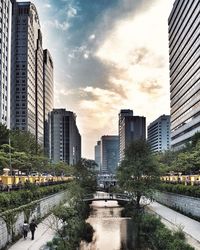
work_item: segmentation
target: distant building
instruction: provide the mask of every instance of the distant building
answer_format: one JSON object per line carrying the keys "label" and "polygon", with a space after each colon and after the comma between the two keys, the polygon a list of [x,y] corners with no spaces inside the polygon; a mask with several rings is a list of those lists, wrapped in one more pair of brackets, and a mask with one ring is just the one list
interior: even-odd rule
{"label": "distant building", "polygon": [[148,141],[151,147],[152,151],[157,152],[162,152],[170,149],[170,143],[171,139],[170,134],[170,116],[168,115],[163,115],[151,123],[148,127]]}
{"label": "distant building", "polygon": [[104,173],[115,173],[116,169],[118,165],[119,159],[119,137],[117,136],[106,135],[101,137],[101,144],[100,142],[101,148],[101,172]]}
{"label": "distant building", "polygon": [[127,109],[122,109],[124,110],[120,110],[120,112],[118,116],[119,116],[118,130],[119,136],[119,159],[122,159],[123,158],[124,146],[124,140],[122,140],[124,131],[123,132],[122,126],[123,128],[123,120],[125,116],[131,116],[132,118],[133,114],[133,110]]}
{"label": "distant building", "polygon": [[0,26],[0,57],[1,55],[0,62],[0,123],[2,123],[8,126],[9,128],[9,113],[10,115],[9,108],[9,100],[10,96],[9,91],[9,85],[10,63],[10,45],[11,45],[10,41],[11,31],[10,33],[11,23],[11,11],[12,7],[11,2],[10,0],[4,0],[0,1],[0,21],[1,19]]}
{"label": "distant building", "polygon": [[97,141],[97,145],[95,145],[95,161],[98,166],[98,170],[100,171],[101,163],[101,141]]}
{"label": "distant building", "polygon": [[81,157],[81,137],[78,130],[76,123],[76,116],[73,112],[69,111],[67,111],[64,109],[52,109],[54,110],[49,113],[49,120],[48,118],[49,126],[49,156],[52,162],[58,162],[60,161],[65,162],[71,165],[73,165],[80,161]]}
{"label": "distant building", "polygon": [[120,162],[123,160],[125,151],[129,144],[134,141],[136,140],[143,139],[145,140],[146,138],[146,118],[144,117],[137,116],[133,116],[133,111],[131,110],[121,110],[119,114],[119,158]]}
{"label": "distant building", "polygon": [[171,121],[171,144],[173,149],[178,149],[184,146],[186,142],[189,142],[194,134],[199,131],[200,133],[200,62],[199,58],[200,52],[200,40],[199,36],[200,32],[200,24],[199,20],[200,8],[200,4],[199,0],[184,1],[182,0],[176,0],[168,20],[169,28],[169,43],[170,65],[170,77]]}
{"label": "distant building", "polygon": [[46,48],[43,53],[44,58],[43,59],[43,82],[44,80],[43,89],[43,95],[44,99],[43,106],[44,116],[43,114],[44,122],[44,150],[46,155],[48,155],[49,143],[48,117],[48,113],[53,110],[54,98],[54,89],[53,70],[54,70],[53,61],[49,51]]}
{"label": "distant building", "polygon": [[30,2],[14,2],[12,16],[12,44],[11,67],[11,129],[19,129],[25,131],[29,131],[35,135],[37,142],[43,145],[44,135],[43,102],[43,59],[42,36],[39,19],[36,7]]}

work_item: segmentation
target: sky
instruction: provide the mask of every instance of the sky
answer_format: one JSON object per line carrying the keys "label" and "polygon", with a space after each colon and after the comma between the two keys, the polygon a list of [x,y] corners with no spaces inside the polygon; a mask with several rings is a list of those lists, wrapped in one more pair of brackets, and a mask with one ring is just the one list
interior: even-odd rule
{"label": "sky", "polygon": [[174,0],[42,0],[32,0],[38,10],[43,36],[43,47],[49,49],[54,61],[54,79],[55,83],[54,92],[55,96],[54,103],[54,108],[65,108],[76,113],[78,126],[82,139],[82,157],[94,159],[94,147],[97,141],[104,135],[118,135],[118,114],[121,109],[132,109],[135,115],[145,116],[148,124],[163,114],[169,114],[170,109],[169,90],[168,35],[168,27],[167,22]]}

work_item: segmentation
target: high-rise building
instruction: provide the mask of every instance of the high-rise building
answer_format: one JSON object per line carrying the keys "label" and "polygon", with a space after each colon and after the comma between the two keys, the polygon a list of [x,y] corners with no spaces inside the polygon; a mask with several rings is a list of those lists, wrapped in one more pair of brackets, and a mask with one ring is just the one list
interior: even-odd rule
{"label": "high-rise building", "polygon": [[191,137],[198,131],[200,131],[200,56],[200,24],[199,20],[200,10],[200,4],[199,0],[189,0],[191,1],[176,0],[168,20],[169,28],[169,42],[170,64],[170,76],[171,110],[171,142],[172,148],[177,149],[183,147],[186,142],[190,141]]}
{"label": "high-rise building", "polygon": [[48,113],[53,110],[54,98],[54,88],[53,71],[54,67],[53,65],[53,61],[49,51],[46,49],[43,54],[44,58],[43,63],[43,78],[44,82],[43,91],[43,95],[44,99],[43,106],[44,116],[43,114],[44,122],[44,150],[46,155],[48,155],[49,141],[49,132],[48,127],[49,129],[48,122]]}
{"label": "high-rise building", "polygon": [[121,110],[119,114],[119,157],[120,163],[124,158],[124,154],[126,149],[130,143],[136,140],[143,139],[145,140],[146,138],[146,118],[144,117],[137,116],[133,116],[133,111],[131,110]]}
{"label": "high-rise building", "polygon": [[4,0],[0,1],[0,54],[0,123],[2,123],[8,126],[9,126],[9,97],[10,99],[9,90],[9,80],[10,56],[10,34],[11,20],[10,22],[11,16],[11,1],[9,0]]}
{"label": "high-rise building", "polygon": [[64,109],[52,109],[54,110],[49,113],[49,121],[48,119],[49,125],[49,156],[52,162],[58,162],[60,161],[65,162],[71,165],[73,165],[80,161],[81,157],[81,137],[78,130],[76,123],[76,116],[73,112],[69,111],[67,111]]}
{"label": "high-rise building", "polygon": [[148,126],[148,143],[150,144],[152,151],[157,152],[162,152],[170,149],[170,143],[171,139],[170,132],[170,116],[168,115],[162,115],[154,121]]}
{"label": "high-rise building", "polygon": [[99,171],[100,170],[101,164],[101,141],[97,141],[97,145],[95,145],[95,161],[98,166]]}
{"label": "high-rise building", "polygon": [[37,142],[43,145],[44,130],[43,107],[43,59],[42,36],[40,26],[39,17],[35,6],[30,2],[17,2],[13,4],[12,19],[12,34],[11,77],[11,128],[29,131],[35,135]]}
{"label": "high-rise building", "polygon": [[122,137],[123,137],[122,132],[123,134],[122,125],[124,123],[122,123],[125,116],[133,116],[133,110],[127,109],[122,109],[124,110],[120,110],[120,112],[118,116],[119,118],[118,128],[119,140],[119,159],[122,159],[124,148]]}
{"label": "high-rise building", "polygon": [[101,148],[101,172],[104,173],[115,173],[116,169],[118,165],[119,159],[119,136],[115,136],[107,135],[101,137],[101,144],[100,142]]}

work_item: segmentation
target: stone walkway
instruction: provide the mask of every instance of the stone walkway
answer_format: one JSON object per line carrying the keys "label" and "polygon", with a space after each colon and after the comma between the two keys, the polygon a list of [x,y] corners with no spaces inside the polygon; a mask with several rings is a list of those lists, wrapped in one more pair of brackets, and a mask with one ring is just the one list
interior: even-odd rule
{"label": "stone walkway", "polygon": [[167,227],[172,228],[180,228],[183,230],[187,237],[188,243],[192,245],[196,250],[200,250],[200,222],[196,221],[173,210],[156,202],[152,202],[148,207],[151,211],[158,215]]}
{"label": "stone walkway", "polygon": [[31,233],[29,232],[26,240],[22,238],[9,248],[9,250],[40,250],[45,249],[45,245],[47,242],[52,240],[55,234],[56,224],[55,218],[51,215],[50,216],[40,223],[36,229],[35,234],[35,239],[33,240],[31,240]]}

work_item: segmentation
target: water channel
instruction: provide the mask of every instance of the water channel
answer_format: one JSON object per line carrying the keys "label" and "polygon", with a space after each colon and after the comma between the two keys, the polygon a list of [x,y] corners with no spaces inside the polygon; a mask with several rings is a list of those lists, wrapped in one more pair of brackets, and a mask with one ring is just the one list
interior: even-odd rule
{"label": "water channel", "polygon": [[92,225],[95,231],[92,243],[88,244],[82,243],[80,249],[83,250],[130,250],[135,249],[134,244],[135,240],[134,239],[134,228],[132,220],[129,218],[125,218],[121,217],[121,212],[123,208],[119,206],[116,201],[93,201],[91,205],[92,210],[90,216],[87,221],[89,223]]}

